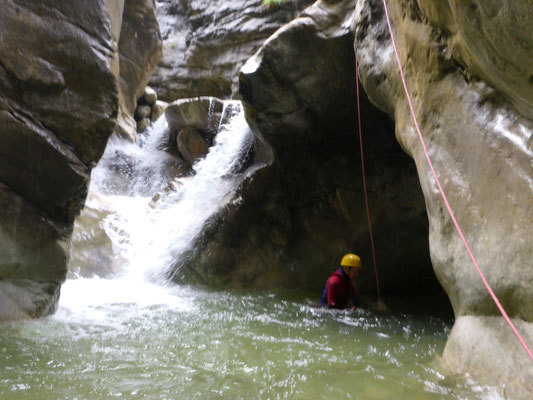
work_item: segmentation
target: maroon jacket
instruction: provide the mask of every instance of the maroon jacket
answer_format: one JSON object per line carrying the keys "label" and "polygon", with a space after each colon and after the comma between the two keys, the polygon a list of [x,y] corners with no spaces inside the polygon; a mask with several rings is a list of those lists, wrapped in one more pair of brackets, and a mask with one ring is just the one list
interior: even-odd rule
{"label": "maroon jacket", "polygon": [[347,307],[350,300],[352,300],[353,305],[360,305],[360,301],[348,276],[341,268],[332,273],[332,274],[328,279],[324,288],[319,306],[326,306],[330,308],[343,309]]}

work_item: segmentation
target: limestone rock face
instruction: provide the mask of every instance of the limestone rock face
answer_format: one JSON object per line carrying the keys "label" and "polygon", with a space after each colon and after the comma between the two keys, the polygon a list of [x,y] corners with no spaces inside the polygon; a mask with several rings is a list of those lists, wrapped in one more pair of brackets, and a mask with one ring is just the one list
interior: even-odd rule
{"label": "limestone rock face", "polygon": [[[227,210],[222,224],[215,224],[205,234],[197,255],[189,264],[207,281],[236,286],[275,287],[297,287],[315,290],[318,300],[325,281],[347,251],[354,251],[362,256],[365,267],[358,279],[361,291],[372,294],[376,290],[363,194],[356,120],[355,60],[353,50],[353,34],[350,28],[356,1],[334,2],[319,1],[268,39],[255,56],[248,61],[240,71],[240,88],[249,121],[256,135],[255,168],[261,168],[243,184],[240,202]],[[362,109],[367,176],[377,250],[379,257],[382,289],[389,293],[398,289],[406,291],[427,285],[430,292],[438,288],[430,264],[427,242],[427,218],[414,164],[396,143],[392,122],[362,97]]]}
{"label": "limestone rock face", "polygon": [[134,40],[132,35],[121,36],[121,32],[134,25],[137,10],[151,4],[153,13],[153,0],[146,0],[143,7],[140,1],[105,1],[79,2],[46,0],[37,2],[5,0],[0,15],[0,205],[0,319],[38,316],[54,311],[61,282],[65,279],[68,251],[61,245],[71,232],[74,219],[85,201],[90,171],[102,155],[108,138],[115,128],[119,107],[119,79],[134,79],[121,65],[118,42],[122,36],[122,55],[127,57],[127,40]]}
{"label": "limestone rock face", "polygon": [[[530,116],[533,109],[529,104],[533,88],[527,85],[527,71],[533,48],[533,37],[528,34],[532,3],[484,1],[449,2],[403,1],[388,2],[400,57],[421,129],[438,176],[457,219],[487,279],[510,316],[514,318],[531,346],[533,329],[533,281],[532,248],[533,174],[532,151],[533,123],[523,116]],[[444,360],[453,372],[468,372],[482,382],[507,386],[507,394],[513,398],[527,398],[532,393],[533,369],[531,362],[509,328],[503,328],[500,315],[476,271],[447,213],[425,158],[410,115],[384,17],[382,1],[368,1],[357,10],[355,49],[360,62],[364,85],[370,99],[395,118],[397,139],[415,160],[428,211],[431,257],[436,274],[451,300],[457,319],[444,353]],[[479,340],[473,345],[472,338],[485,336],[495,341]],[[512,18],[518,11],[523,18]],[[511,357],[499,357],[506,352]]]}
{"label": "limestone rock face", "polygon": [[119,92],[120,98],[120,105],[117,129],[118,134],[133,141],[136,139],[136,124],[133,118],[137,103],[137,99],[142,95],[149,79],[162,57],[162,41],[158,23],[155,14],[156,5],[154,0],[125,0],[123,19],[119,43],[120,65],[120,88]]}
{"label": "limestone rock face", "polygon": [[105,278],[110,277],[120,271],[125,262],[119,251],[114,251],[111,239],[107,235],[103,226],[103,221],[111,214],[116,212],[106,199],[105,195],[89,190],[86,203],[80,214],[76,219],[74,225],[73,232],[70,239],[70,256],[68,266],[68,276],[73,278],[82,277],[92,277],[96,276]]}
{"label": "limestone rock face", "polygon": [[533,3],[529,1],[518,2],[510,0],[468,1],[455,2],[451,1],[437,2],[429,0],[417,1],[425,17],[445,34],[449,50],[458,61],[510,100],[517,110],[528,118],[533,120],[533,74],[531,68],[533,61],[533,43],[530,27],[533,23]]}
{"label": "limestone rock face", "polygon": [[224,98],[236,93],[237,87],[237,71],[244,63],[276,29],[293,19],[299,10],[312,3],[312,0],[296,0],[270,6],[262,5],[262,0],[240,0],[221,2],[205,0],[157,0],[157,17],[160,24],[163,39],[164,57],[149,84],[157,91],[160,99],[170,101],[180,98],[188,98],[200,96],[215,96]]}
{"label": "limestone rock face", "polygon": [[[66,275],[66,255],[57,242],[70,231],[75,215],[84,202],[90,169],[102,154],[108,137],[114,128],[118,107],[117,81],[113,69],[119,66],[113,25],[107,3],[100,0],[97,4],[47,1],[41,2],[16,2],[8,0],[4,2],[0,16],[0,173],[0,202],[4,203],[0,210],[0,278],[12,285],[10,290],[0,291],[0,320],[3,316],[22,315],[35,316],[52,309],[59,290],[59,285]],[[37,291],[28,289],[27,280],[50,283],[55,289],[34,297],[48,297],[48,305],[39,305],[31,299]],[[21,287],[19,296],[14,294],[17,287]]]}

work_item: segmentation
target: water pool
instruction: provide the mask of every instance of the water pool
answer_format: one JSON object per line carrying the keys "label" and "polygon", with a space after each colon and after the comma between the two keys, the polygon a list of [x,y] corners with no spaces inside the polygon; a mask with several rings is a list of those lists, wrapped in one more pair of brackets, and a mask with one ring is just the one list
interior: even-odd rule
{"label": "water pool", "polygon": [[465,378],[447,378],[438,370],[438,355],[442,352],[450,327],[449,322],[433,317],[417,317],[394,313],[380,313],[362,310],[350,313],[329,311],[313,308],[312,299],[304,295],[285,292],[220,291],[178,286],[156,286],[145,282],[124,280],[84,279],[70,279],[63,286],[59,309],[55,315],[41,319],[0,324],[0,399],[11,399],[336,399],[502,399],[495,388],[479,386]]}

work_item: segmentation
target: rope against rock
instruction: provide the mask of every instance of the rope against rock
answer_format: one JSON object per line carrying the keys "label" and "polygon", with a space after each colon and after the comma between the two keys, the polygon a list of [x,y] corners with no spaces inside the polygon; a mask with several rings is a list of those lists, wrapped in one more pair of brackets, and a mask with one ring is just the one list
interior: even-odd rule
{"label": "rope against rock", "polygon": [[407,86],[403,70],[394,37],[391,24],[386,0],[383,0],[384,10],[391,39],[399,69],[403,86],[408,102],[413,121],[427,161],[444,202],[447,210],[464,245],[471,259],[487,290],[504,318],[518,339],[532,361],[533,361],[533,354],[513,323],[500,302],[498,298],[489,284],[465,238],[463,233],[457,221],[442,187],[436,173],[430,158],[420,129],[418,123],[411,98]]}
{"label": "rope against rock", "polygon": [[360,104],[359,77],[358,66],[357,59],[355,63],[356,69],[356,87],[357,107],[358,125],[359,131],[360,149],[362,169],[362,174],[364,194],[367,216],[371,246],[373,262],[374,266],[378,300],[381,304],[381,297],[376,258],[375,251],[369,207],[366,182],[366,178],[363,147],[362,130]]}

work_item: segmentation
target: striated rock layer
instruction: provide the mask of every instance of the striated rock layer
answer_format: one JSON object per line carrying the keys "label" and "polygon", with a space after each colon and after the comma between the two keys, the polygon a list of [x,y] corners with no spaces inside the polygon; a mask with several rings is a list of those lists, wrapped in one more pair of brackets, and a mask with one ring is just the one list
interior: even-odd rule
{"label": "striated rock layer", "polygon": [[[102,155],[108,138],[115,128],[119,107],[119,97],[128,97],[119,88],[121,80],[130,80],[131,73],[122,67],[122,58],[128,58],[132,64],[145,65],[145,58],[139,58],[140,53],[130,52],[126,42],[136,39],[130,35],[134,21],[129,19],[139,17],[139,8],[152,13],[152,28],[157,30],[153,0],[142,0],[77,2],[48,0],[38,2],[5,0],[0,15],[0,204],[0,319],[38,316],[53,311],[58,298],[60,285],[65,278],[68,253],[60,244],[71,232],[74,219],[84,202],[91,169]],[[126,39],[120,39],[122,29],[130,28]]]}
{"label": "striated rock layer", "polygon": [[[533,347],[533,219],[533,124],[531,120],[533,87],[530,80],[533,44],[529,29],[533,21],[532,2],[482,1],[405,1],[388,2],[400,57],[421,129],[440,181],[466,237],[488,281],[529,345]],[[528,398],[533,392],[533,364],[497,310],[475,269],[447,213],[424,155],[408,108],[384,15],[382,1],[364,1],[357,11],[355,49],[361,65],[364,86],[370,99],[395,119],[397,139],[415,161],[427,207],[431,258],[436,274],[450,299],[457,319],[445,349],[442,359],[452,372],[469,373],[476,379],[486,383],[500,385],[511,398]]]}
{"label": "striated rock layer", "polygon": [[188,98],[202,96],[212,96],[226,98],[237,93],[237,71],[244,63],[276,29],[293,19],[300,10],[312,3],[312,0],[293,0],[267,6],[262,4],[262,0],[211,1],[207,0],[158,0],[157,17],[159,21],[163,38],[164,56],[156,72],[150,80],[150,85],[155,89],[162,100],[171,101],[180,98]]}

